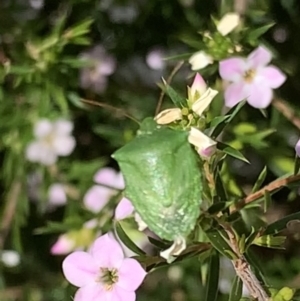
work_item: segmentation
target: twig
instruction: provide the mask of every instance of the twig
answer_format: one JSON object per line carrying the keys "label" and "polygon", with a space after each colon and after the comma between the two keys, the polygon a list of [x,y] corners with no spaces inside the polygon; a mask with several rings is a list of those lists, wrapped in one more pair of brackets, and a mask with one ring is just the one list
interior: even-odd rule
{"label": "twig", "polygon": [[83,99],[81,99],[81,101],[88,104],[105,108],[110,110],[113,111],[120,113],[121,115],[126,117],[130,119],[139,124],[140,124],[139,120],[138,120],[124,111],[123,109],[119,108],[117,108],[108,104],[91,100]]}
{"label": "twig", "polygon": [[295,115],[294,110],[290,107],[288,103],[281,99],[277,98],[276,98],[274,99],[273,100],[272,105],[288,119],[294,126],[300,130],[300,118]]}
{"label": "twig", "polygon": [[231,213],[233,213],[241,209],[246,206],[246,205],[255,201],[263,197],[266,191],[271,192],[282,187],[295,182],[300,181],[300,173],[296,175],[288,176],[288,177],[281,179],[276,180],[270,183],[261,189],[249,195],[241,200],[237,203],[236,203],[234,207],[231,211]]}
{"label": "twig", "polygon": [[3,212],[2,219],[0,226],[0,250],[2,250],[4,246],[5,241],[10,229],[10,227],[14,217],[17,205],[18,199],[20,195],[22,186],[22,184],[20,180],[16,180],[12,185],[7,197],[5,208]]}
{"label": "twig", "polygon": [[[177,73],[184,63],[184,61],[179,61],[175,66],[172,71],[170,75],[167,79],[166,83],[169,85],[171,82],[176,73]],[[156,108],[155,112],[155,116],[159,113],[163,100],[164,94],[165,96],[165,92],[163,89],[162,91],[159,98]]]}
{"label": "twig", "polygon": [[241,279],[243,283],[247,288],[252,297],[259,301],[269,301],[270,297],[261,284],[252,270],[250,265],[245,258],[241,252],[239,246],[235,233],[231,226],[225,223],[220,223],[226,232],[228,236],[228,242],[230,246],[238,258],[232,260],[232,263],[236,272],[237,276]]}

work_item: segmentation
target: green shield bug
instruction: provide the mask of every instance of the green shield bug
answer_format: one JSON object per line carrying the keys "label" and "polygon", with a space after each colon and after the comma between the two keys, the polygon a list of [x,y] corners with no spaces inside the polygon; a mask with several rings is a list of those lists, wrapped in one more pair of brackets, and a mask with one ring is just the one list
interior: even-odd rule
{"label": "green shield bug", "polygon": [[178,130],[174,130],[167,127],[159,127],[152,118],[146,118],[143,122],[137,136],[127,144],[115,152],[112,156],[118,163],[125,180],[125,196],[131,200],[137,212],[152,231],[162,238],[171,241],[179,237],[186,237],[193,229],[200,213],[201,195],[202,190],[201,175],[198,166],[197,155],[188,141],[188,132]]}

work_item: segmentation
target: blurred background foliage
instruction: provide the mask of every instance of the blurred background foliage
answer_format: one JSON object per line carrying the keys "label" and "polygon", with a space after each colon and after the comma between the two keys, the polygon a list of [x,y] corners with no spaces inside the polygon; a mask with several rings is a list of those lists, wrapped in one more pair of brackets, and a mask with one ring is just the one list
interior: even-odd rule
{"label": "blurred background foliage", "polygon": [[[93,183],[93,174],[103,166],[118,167],[109,155],[133,137],[139,125],[125,115],[129,115],[139,120],[154,114],[160,92],[158,85],[162,77],[167,78],[180,58],[186,59],[202,46],[201,36],[197,33],[212,29],[211,15],[218,20],[226,12],[239,9],[239,4],[246,2],[245,23],[249,29],[275,23],[259,40],[253,41],[253,46],[262,41],[277,53],[274,62],[288,74],[288,80],[280,90],[280,97],[286,100],[296,116],[300,116],[298,100],[300,96],[300,3],[295,0],[257,0],[241,1],[175,0],[171,1],[147,0],[0,0],[0,103],[1,225],[9,225],[1,229],[0,250],[16,250],[22,258],[19,265],[11,267],[1,263],[0,270],[0,300],[56,301],[69,300],[75,289],[66,284],[61,272],[61,262],[64,257],[50,255],[50,249],[60,233],[81,228],[82,224],[95,216],[82,208],[82,196]],[[268,166],[264,184],[294,170],[294,146],[299,136],[299,130],[290,123],[274,105],[262,113],[246,105],[226,132],[223,139],[242,152],[251,164],[234,159],[227,160],[226,169],[236,181],[232,189],[239,195],[241,187],[247,193],[263,168]],[[204,292],[200,279],[200,266],[196,257],[174,266],[159,269],[148,276],[144,284],[138,291],[138,300],[200,300]],[[74,121],[75,150],[69,157],[61,158],[57,166],[47,167],[27,162],[24,154],[26,145],[33,139],[33,125],[41,118],[55,119],[64,118]],[[264,262],[265,274],[273,285],[300,287],[300,250],[299,237],[293,233],[289,233],[285,251],[274,251],[259,249],[258,255]],[[284,189],[274,195],[272,204],[263,218],[268,222],[272,222],[289,213],[299,211],[299,187]],[[74,194],[70,193],[67,206],[47,211],[47,190],[50,184],[58,181],[77,188]],[[193,75],[187,62],[172,81],[172,85],[184,95]],[[221,89],[221,83],[209,68],[202,73],[207,81]],[[112,107],[101,108],[82,103],[80,98],[98,101]],[[222,110],[223,100],[221,95],[213,106],[211,113],[214,117]],[[227,284],[227,290],[220,287],[220,300],[226,300],[229,289]],[[248,223],[259,223],[255,212]],[[171,103],[166,97],[163,107],[169,107]],[[109,206],[113,210],[116,199]],[[96,67],[92,64],[91,59],[96,61]],[[106,224],[106,232],[111,226]]]}

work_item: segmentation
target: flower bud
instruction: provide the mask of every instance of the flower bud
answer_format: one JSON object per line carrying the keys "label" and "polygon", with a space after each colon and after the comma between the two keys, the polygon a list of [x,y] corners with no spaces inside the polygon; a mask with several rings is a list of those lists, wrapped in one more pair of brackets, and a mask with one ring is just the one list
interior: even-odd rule
{"label": "flower bud", "polygon": [[177,120],[181,120],[182,118],[182,114],[180,109],[178,108],[170,108],[172,109],[167,109],[159,113],[154,119],[158,124],[162,124],[162,125],[171,123]]}
{"label": "flower bud", "polygon": [[191,65],[191,69],[194,71],[205,68],[208,65],[213,63],[213,58],[209,55],[207,54],[203,51],[199,51],[195,53],[190,57],[189,62]]}
{"label": "flower bud", "polygon": [[225,36],[235,29],[239,24],[240,22],[240,16],[236,13],[228,13],[223,16],[223,17],[219,22],[217,26],[217,30],[221,33],[222,36]]}
{"label": "flower bud", "polygon": [[192,110],[199,116],[201,116],[203,113],[208,107],[212,101],[214,97],[218,94],[218,91],[210,88],[209,87],[206,91],[199,99],[194,102],[192,106]]}

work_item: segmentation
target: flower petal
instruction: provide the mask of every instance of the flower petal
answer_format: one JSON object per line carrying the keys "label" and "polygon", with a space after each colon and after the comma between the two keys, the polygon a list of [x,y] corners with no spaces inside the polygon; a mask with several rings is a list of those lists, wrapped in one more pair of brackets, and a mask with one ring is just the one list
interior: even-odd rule
{"label": "flower petal", "polygon": [[203,112],[207,109],[210,104],[215,96],[218,94],[218,91],[208,88],[204,94],[192,105],[192,109],[198,116],[202,116]]}
{"label": "flower petal", "polygon": [[58,239],[51,248],[50,253],[53,255],[62,255],[70,253],[74,248],[75,244],[75,241],[70,238],[69,238],[67,234],[63,234],[59,236]]}
{"label": "flower petal", "polygon": [[260,46],[257,48],[252,52],[250,54],[247,59],[248,68],[251,68],[256,69],[259,67],[265,66],[270,62],[272,58],[272,54],[267,48],[263,46]]}
{"label": "flower petal", "polygon": [[154,119],[158,124],[162,124],[163,125],[171,123],[182,119],[182,113],[180,109],[178,108],[170,108],[172,109],[168,109],[164,110],[157,115]]}
{"label": "flower petal", "polygon": [[[213,140],[195,127],[192,127],[188,138],[189,143],[194,144],[192,145],[196,146],[198,152],[204,159],[208,157],[209,154],[211,156],[214,152],[213,150],[216,150],[216,141]],[[212,149],[211,151],[208,152],[208,149]]]}
{"label": "flower petal", "polygon": [[107,301],[134,301],[136,300],[136,296],[135,292],[125,290],[117,285],[116,285],[112,291],[107,294]]}
{"label": "flower petal", "polygon": [[53,128],[53,124],[49,120],[45,119],[42,119],[37,122],[36,123],[34,127],[34,134],[36,138],[42,138],[48,135],[52,132]]}
{"label": "flower petal", "polygon": [[114,187],[114,184],[117,172],[113,169],[109,167],[105,167],[105,168],[100,169],[94,176],[93,180],[98,184],[101,184]]}
{"label": "flower petal", "polygon": [[62,135],[63,136],[54,136],[52,141],[53,147],[57,155],[62,156],[67,156],[71,154],[71,153],[74,149],[76,144],[75,139],[75,137]]}
{"label": "flower petal", "polygon": [[148,228],[147,224],[143,221],[140,215],[136,212],[135,211],[134,218],[135,220],[138,225],[138,229],[139,231],[143,231],[147,228]]}
{"label": "flower petal", "polygon": [[38,162],[45,165],[51,165],[55,163],[57,159],[56,155],[50,147],[46,144],[40,141],[34,141],[27,146],[25,155],[28,161],[34,162]]}
{"label": "flower petal", "polygon": [[249,95],[249,85],[243,82],[236,82],[238,83],[233,83],[226,88],[224,95],[225,101],[225,105],[230,108],[234,106],[238,103],[246,99]]}
{"label": "flower petal", "polygon": [[92,246],[90,250],[90,252],[99,267],[110,268],[117,268],[121,265],[124,258],[124,255],[122,249],[120,245],[111,235],[107,234],[105,234],[97,239]]}
{"label": "flower petal", "polygon": [[200,74],[198,73],[196,73],[194,80],[190,88],[191,90],[191,96],[193,97],[196,93],[197,91],[201,96],[207,90],[207,86],[204,80]]}
{"label": "flower petal", "polygon": [[115,219],[120,220],[124,219],[132,214],[134,210],[134,208],[131,202],[131,201],[124,197],[120,200],[120,201],[116,208],[115,213]]}
{"label": "flower petal", "polygon": [[127,258],[126,257],[123,262],[119,269],[118,273],[119,279],[117,285],[127,291],[134,291],[140,286],[144,279],[147,274],[143,268],[141,266],[135,259]]}
{"label": "flower petal", "polygon": [[203,51],[199,51],[195,53],[190,57],[189,62],[191,65],[191,69],[194,71],[205,68],[208,65],[213,63],[213,58],[209,55],[207,54]]}
{"label": "flower petal", "polygon": [[252,85],[251,90],[248,97],[247,98],[248,103],[253,107],[256,108],[263,109],[269,106],[272,100],[273,94],[272,89],[266,85],[265,85],[261,83],[256,83]]}
{"label": "flower petal", "polygon": [[240,20],[240,16],[236,13],[226,13],[219,22],[217,28],[217,29],[221,34],[221,35],[225,36],[235,29],[239,24]]}
{"label": "flower petal", "polygon": [[[82,287],[76,292],[74,299],[74,301],[99,301],[101,300],[106,301],[107,299],[107,292],[101,284],[95,282],[95,283]],[[114,301],[114,299],[111,299],[111,301]]]}
{"label": "flower petal", "polygon": [[62,264],[63,273],[68,281],[72,284],[78,287],[84,286],[95,281],[99,270],[99,266],[97,266],[91,255],[88,253],[80,251],[71,254],[66,257]]}
{"label": "flower petal", "polygon": [[262,78],[262,81],[264,81],[264,83],[273,89],[280,87],[285,81],[286,80],[286,76],[281,70],[274,66],[268,66],[258,71],[258,77]]}
{"label": "flower petal", "polygon": [[300,157],[300,139],[299,139],[295,147],[295,150],[298,157]]}
{"label": "flower petal", "polygon": [[100,212],[104,206],[108,203],[110,199],[113,194],[113,190],[102,186],[94,185],[88,190],[84,196],[83,201],[85,207],[90,211],[96,213]]}
{"label": "flower petal", "polygon": [[220,61],[219,66],[219,72],[221,77],[225,80],[236,82],[242,79],[244,74],[247,69],[246,61],[242,58],[237,57],[234,57]]}
{"label": "flower petal", "polygon": [[173,256],[177,256],[181,254],[186,248],[186,242],[185,238],[181,237],[177,237],[174,241],[171,247],[159,253],[161,257],[166,259],[168,263],[170,263],[175,260],[175,257]]}
{"label": "flower petal", "polygon": [[67,200],[67,198],[65,190],[64,185],[59,183],[55,183],[51,185],[48,190],[48,200],[51,205],[59,206],[64,205],[66,204]]}
{"label": "flower petal", "polygon": [[60,119],[56,121],[55,120],[54,127],[54,131],[59,135],[68,135],[72,132],[73,128],[73,124],[72,122],[67,120]]}

